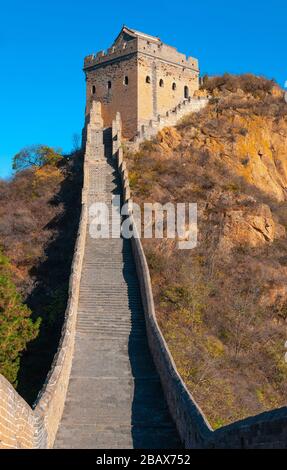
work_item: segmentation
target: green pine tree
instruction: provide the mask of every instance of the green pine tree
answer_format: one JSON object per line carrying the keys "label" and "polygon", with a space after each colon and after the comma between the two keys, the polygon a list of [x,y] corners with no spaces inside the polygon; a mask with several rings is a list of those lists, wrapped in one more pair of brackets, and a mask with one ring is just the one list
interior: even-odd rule
{"label": "green pine tree", "polygon": [[40,324],[40,320],[33,322],[31,318],[31,311],[23,302],[21,297],[17,292],[16,287],[12,279],[12,273],[8,258],[3,255],[0,250],[0,371],[15,387],[17,384],[17,376],[20,365],[21,352],[25,350],[27,343],[35,338],[38,334]]}

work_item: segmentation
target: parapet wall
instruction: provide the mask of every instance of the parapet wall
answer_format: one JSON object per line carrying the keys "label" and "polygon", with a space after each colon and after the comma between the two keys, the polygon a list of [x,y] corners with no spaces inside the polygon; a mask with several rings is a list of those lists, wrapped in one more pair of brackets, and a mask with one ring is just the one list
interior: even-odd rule
{"label": "parapet wall", "polygon": [[121,122],[119,113],[113,123],[113,155],[117,159],[119,171],[121,176],[124,195],[124,202],[128,203],[129,212],[135,236],[131,239],[133,252],[137,270],[145,316],[149,346],[162,383],[164,393],[172,416],[184,446],[189,449],[202,448],[287,448],[287,407],[260,414],[234,423],[214,431],[200,408],[187,388],[178,372],[168,347],[158,325],[155,312],[150,275],[144,252],[139,235],[139,231],[133,218],[131,193],[129,184],[128,171],[124,159],[121,141]]}
{"label": "parapet wall", "polygon": [[46,433],[43,421],[31,407],[19,395],[10,383],[0,374],[0,449],[24,449],[45,447],[46,441]]}
{"label": "parapet wall", "polygon": [[193,57],[189,57],[184,54],[179,52],[176,48],[168,45],[160,41],[157,45],[147,40],[139,38],[138,43],[138,51],[144,54],[151,56],[156,59],[169,63],[191,69],[198,72],[198,60]]}
{"label": "parapet wall", "polygon": [[193,57],[189,57],[184,54],[179,52],[176,48],[168,45],[159,40],[153,41],[139,37],[135,37],[135,38],[126,42],[121,41],[111,47],[106,51],[102,50],[94,54],[91,54],[85,57],[84,62],[84,71],[101,65],[107,62],[111,62],[117,59],[125,57],[125,56],[139,52],[152,57],[155,59],[183,67],[192,69],[198,73],[198,60]]}
{"label": "parapet wall", "polygon": [[52,448],[62,415],[70,376],[74,346],[75,332],[81,274],[84,252],[88,214],[86,204],[83,204],[77,239],[74,254],[69,284],[69,294],[60,343],[49,374],[33,408],[32,409],[4,377],[0,374],[0,449],[45,448]]}
{"label": "parapet wall", "polygon": [[41,391],[35,406],[35,413],[42,417],[47,437],[47,441],[45,447],[52,448],[63,412],[71,370],[74,347],[76,324],[81,274],[84,254],[88,215],[87,206],[83,204],[77,239],[71,271],[68,302],[65,317],[60,343],[49,374],[46,383]]}
{"label": "parapet wall", "polygon": [[[148,267],[143,248],[139,237],[136,235],[131,240],[133,253],[139,281],[146,322],[147,334],[150,350],[162,383],[165,396],[172,416],[177,428],[182,441],[186,448],[203,447],[203,443],[207,441],[212,433],[211,427],[198,406],[189,393],[177,370],[172,357],[157,322],[154,305],[150,276]],[[118,113],[116,119],[113,123],[113,144],[114,142],[113,154],[117,160],[122,182],[123,190],[124,202],[129,204],[129,211],[134,233],[138,233],[138,229],[133,218],[131,193],[129,183],[128,171],[124,160],[121,142],[121,123],[119,114]]]}
{"label": "parapet wall", "polygon": [[87,208],[83,205],[82,213],[72,267],[69,289],[69,296],[60,344],[45,384],[36,402],[33,410],[1,374],[0,376],[0,448],[52,448],[63,411],[70,374],[74,345],[75,330],[79,293],[79,287],[84,250],[87,215]]}
{"label": "parapet wall", "polygon": [[107,51],[103,51],[103,50],[85,57],[84,62],[84,70],[92,68],[96,66],[99,66],[107,62],[113,61],[119,58],[122,58],[129,55],[137,52],[137,41],[135,40],[127,43],[126,46],[118,48],[114,47],[109,48]]}
{"label": "parapet wall", "polygon": [[148,124],[144,123],[141,123],[137,136],[133,139],[132,144],[129,144],[130,148],[137,148],[141,142],[154,136],[164,127],[169,126],[173,126],[183,117],[188,114],[193,112],[197,112],[207,106],[209,99],[207,98],[194,98],[190,97],[180,102],[177,106],[171,109],[164,114],[158,115],[157,120],[150,120]]}
{"label": "parapet wall", "polygon": [[101,104],[94,102],[90,114],[90,120],[87,126],[87,134],[84,161],[84,181],[82,195],[82,209],[77,239],[71,271],[69,290],[69,295],[64,324],[60,344],[49,375],[48,375],[46,384],[40,394],[35,407],[35,413],[42,417],[47,438],[46,447],[52,448],[63,412],[70,375],[72,364],[75,338],[77,314],[79,300],[80,284],[84,254],[88,220],[88,205],[87,194],[89,186],[89,173],[88,169],[89,163],[93,158],[104,158],[104,152],[100,134],[99,129],[102,125],[101,111]]}

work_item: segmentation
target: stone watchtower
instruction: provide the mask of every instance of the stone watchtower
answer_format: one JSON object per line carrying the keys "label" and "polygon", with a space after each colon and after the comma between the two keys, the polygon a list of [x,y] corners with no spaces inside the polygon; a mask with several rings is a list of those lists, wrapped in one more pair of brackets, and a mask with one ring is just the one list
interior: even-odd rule
{"label": "stone watchtower", "polygon": [[90,55],[85,58],[84,67],[86,78],[86,116],[89,116],[92,101],[96,100],[102,102],[102,114],[105,128],[111,126],[113,120],[119,110],[122,117],[124,137],[131,139],[137,135],[142,125],[148,125],[152,120],[156,120],[159,115],[165,113],[193,94],[199,87],[199,72],[197,59],[180,54],[176,49],[165,44],[158,38],[130,29],[124,26],[112,45],[107,52],[102,51],[94,55]]}

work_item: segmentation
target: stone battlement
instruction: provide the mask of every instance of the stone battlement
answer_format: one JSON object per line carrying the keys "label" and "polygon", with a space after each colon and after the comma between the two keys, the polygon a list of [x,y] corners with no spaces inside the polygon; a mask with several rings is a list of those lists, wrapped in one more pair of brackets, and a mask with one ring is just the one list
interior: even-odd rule
{"label": "stone battlement", "polygon": [[86,56],[84,60],[84,70],[86,70],[102,64],[106,62],[110,62],[116,59],[124,57],[137,52],[148,55],[153,57],[179,66],[183,66],[198,71],[198,60],[192,57],[189,57],[184,54],[178,52],[177,49],[162,43],[156,45],[152,44],[147,41],[145,42],[136,39],[128,44],[119,47],[113,46],[106,51],[102,50],[94,54]]}
{"label": "stone battlement", "polygon": [[[208,104],[209,98],[193,98],[189,97],[188,99],[182,101],[175,107],[165,113],[161,115],[158,115],[157,120],[152,120],[147,124],[142,124],[139,131],[137,135],[133,140],[134,148],[135,148],[142,142],[147,139],[149,139],[156,135],[158,131],[167,126],[172,126],[176,125],[181,118],[190,113],[199,111],[205,107]],[[130,146],[132,147],[132,143]]]}
{"label": "stone battlement", "polygon": [[143,54],[168,63],[179,66],[188,68],[198,72],[198,60],[192,57],[188,57],[184,54],[177,51],[177,49],[162,42],[159,38],[143,34],[131,29],[124,27],[121,33],[127,36],[129,35],[129,39],[125,40],[119,40],[120,34],[112,46],[106,51],[100,51],[95,54],[89,55],[84,59],[84,70],[87,70],[129,55],[137,53]]}
{"label": "stone battlement", "polygon": [[86,78],[86,116],[88,116],[93,100],[101,101],[104,124],[105,128],[111,126],[117,112],[120,112],[123,120],[123,137],[133,139],[141,130],[141,126],[151,120],[156,121],[159,115],[163,115],[182,101],[194,96],[195,92],[199,89],[199,69],[198,60],[179,52],[173,47],[163,43],[160,38],[135,31],[124,26],[110,48],[106,51],[101,51],[94,55],[90,55],[85,58],[84,67]]}
{"label": "stone battlement", "polygon": [[118,47],[114,46],[110,48],[106,51],[103,50],[96,53],[97,54],[92,54],[85,57],[84,62],[84,70],[92,68],[95,66],[103,64],[103,63],[112,61],[118,58],[126,56],[137,51],[137,46],[136,42],[132,42],[124,46]]}

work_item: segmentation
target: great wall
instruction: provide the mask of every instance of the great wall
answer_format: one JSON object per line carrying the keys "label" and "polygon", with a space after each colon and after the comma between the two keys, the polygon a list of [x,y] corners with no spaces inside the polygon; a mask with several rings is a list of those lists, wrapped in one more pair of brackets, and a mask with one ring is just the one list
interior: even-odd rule
{"label": "great wall", "polygon": [[[123,154],[123,126],[120,113],[116,111],[110,126],[105,125],[102,101],[94,99],[89,105],[86,121],[84,169],[84,183],[82,195],[82,212],[70,278],[69,296],[60,344],[50,372],[34,406],[30,407],[4,377],[0,375],[0,449],[89,448],[212,448],[287,448],[287,407],[265,413],[239,421],[214,431],[182,380],[180,376],[157,322],[148,267],[140,239],[136,235],[127,241],[122,238],[94,239],[90,238],[91,218],[89,208],[94,201],[107,202],[110,207],[113,195],[121,195],[121,203],[128,203],[128,213],[135,235],[137,230],[133,217],[133,207],[127,169]],[[199,111],[209,100],[187,97],[163,113],[145,123],[141,122],[131,144],[136,146],[144,139],[153,136],[163,125],[173,125],[186,113]]]}

